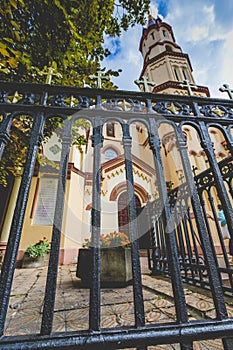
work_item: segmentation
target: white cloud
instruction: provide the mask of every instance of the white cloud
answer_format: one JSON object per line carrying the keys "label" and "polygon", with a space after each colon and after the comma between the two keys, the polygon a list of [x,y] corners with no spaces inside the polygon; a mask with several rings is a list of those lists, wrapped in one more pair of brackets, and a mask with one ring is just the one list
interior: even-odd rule
{"label": "white cloud", "polygon": [[232,46],[233,40],[233,30],[226,35],[226,39],[223,46],[222,55],[222,62],[220,72],[222,80],[222,83],[228,83],[233,89],[233,44]]}
{"label": "white cloud", "polygon": [[155,18],[157,18],[158,14],[158,9],[157,5],[156,5],[152,3],[150,7],[150,11],[152,16]]}
{"label": "white cloud", "polygon": [[208,18],[208,20],[210,23],[214,23],[215,20],[214,5],[210,5],[212,6],[204,6],[203,9],[204,15],[205,13]]}
{"label": "white cloud", "polygon": [[204,27],[196,27],[192,28],[190,35],[190,40],[193,41],[199,41],[204,39],[208,37],[208,32],[209,34],[208,28]]}
{"label": "white cloud", "polygon": [[113,82],[121,89],[128,90],[133,90],[138,91],[138,87],[134,84],[134,80],[138,78],[142,70],[143,62],[141,55],[139,51],[139,43],[142,33],[142,26],[135,26],[137,27],[131,28],[120,37],[120,42],[121,50],[119,54],[113,58],[110,57],[104,60],[102,65],[107,67],[109,69],[114,69],[116,70],[120,68],[123,70],[119,77],[113,78]]}

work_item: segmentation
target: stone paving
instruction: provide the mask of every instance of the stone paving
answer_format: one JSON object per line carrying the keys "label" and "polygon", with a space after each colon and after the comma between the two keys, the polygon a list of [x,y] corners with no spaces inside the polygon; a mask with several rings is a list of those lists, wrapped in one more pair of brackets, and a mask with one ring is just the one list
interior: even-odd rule
{"label": "stone paving", "polygon": [[[34,269],[16,269],[7,316],[5,331],[5,335],[20,335],[40,332],[41,314],[43,303],[43,296],[46,279],[47,267]],[[58,282],[53,327],[53,332],[62,331],[66,331],[83,330],[88,329],[89,313],[89,289],[83,287],[82,283],[76,276],[76,265],[59,266]],[[167,280],[160,277],[152,277],[144,265],[142,278],[145,313],[146,317],[146,324],[175,322],[175,310],[171,283]],[[109,288],[101,289],[101,327],[106,328],[128,326],[134,326],[133,295],[132,286],[130,285],[124,288]],[[213,300],[204,292],[201,294],[187,286],[185,292],[186,299],[190,320],[209,318],[215,318],[215,314]],[[223,349],[221,340],[212,340],[208,341],[194,342],[194,350],[212,350]],[[147,347],[149,349],[180,349],[180,346],[176,344],[153,346]],[[227,304],[229,316],[233,316],[233,300],[227,299]]]}

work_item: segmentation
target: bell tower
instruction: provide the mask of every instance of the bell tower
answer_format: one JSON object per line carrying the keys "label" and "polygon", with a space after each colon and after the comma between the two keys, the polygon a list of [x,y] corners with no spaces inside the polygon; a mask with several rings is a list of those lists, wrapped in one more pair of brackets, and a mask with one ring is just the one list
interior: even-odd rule
{"label": "bell tower", "polygon": [[[208,88],[203,86],[196,85],[192,72],[192,66],[188,54],[182,52],[181,47],[176,42],[173,32],[172,27],[168,24],[164,22],[158,17],[156,19],[150,15],[148,19],[147,28],[143,28],[143,30],[139,48],[144,60],[143,68],[139,79],[145,79],[145,76],[150,81],[156,84],[153,88],[151,83],[150,91],[156,93],[177,94],[181,95],[210,96]],[[143,86],[139,85],[141,90],[145,91]]]}

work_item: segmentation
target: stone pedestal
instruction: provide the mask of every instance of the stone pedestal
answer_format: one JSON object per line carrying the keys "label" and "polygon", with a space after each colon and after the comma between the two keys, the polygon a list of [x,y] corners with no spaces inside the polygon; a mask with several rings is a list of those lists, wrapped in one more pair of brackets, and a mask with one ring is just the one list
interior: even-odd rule
{"label": "stone pedestal", "polygon": [[[132,279],[131,248],[113,247],[115,248],[101,248],[101,262],[100,266],[101,270],[100,279],[102,285],[124,285],[129,283]],[[90,283],[92,278],[92,249],[79,249],[78,260],[76,275],[78,277],[85,283]]]}
{"label": "stone pedestal", "polygon": [[47,265],[48,258],[47,254],[44,256],[39,256],[35,258],[30,257],[29,255],[25,253],[23,259],[22,264],[22,268],[35,268],[42,267]]}

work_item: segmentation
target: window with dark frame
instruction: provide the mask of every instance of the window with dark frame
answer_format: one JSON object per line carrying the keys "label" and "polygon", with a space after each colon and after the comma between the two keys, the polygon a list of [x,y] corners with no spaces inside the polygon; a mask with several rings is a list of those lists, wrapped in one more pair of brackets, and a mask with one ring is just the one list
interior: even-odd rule
{"label": "window with dark frame", "polygon": [[186,70],[184,68],[182,71],[183,73],[184,79],[188,79],[187,76]]}
{"label": "window with dark frame", "polygon": [[33,225],[40,226],[52,226],[53,224],[56,200],[57,190],[58,179],[54,177],[41,177],[37,183],[36,193],[35,194],[35,198],[33,202],[33,207],[32,211],[33,215]]}
{"label": "window with dark frame", "polygon": [[178,68],[174,68],[174,71],[176,79],[179,81],[179,77],[177,69]]}
{"label": "window with dark frame", "polygon": [[113,122],[108,122],[106,125],[106,135],[109,137],[115,137],[115,126]]}

